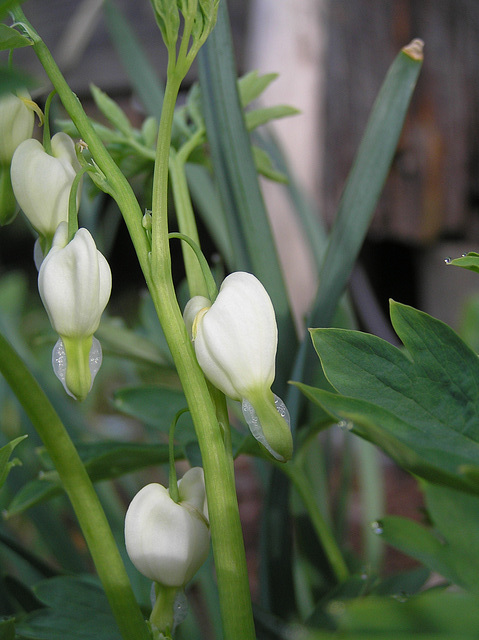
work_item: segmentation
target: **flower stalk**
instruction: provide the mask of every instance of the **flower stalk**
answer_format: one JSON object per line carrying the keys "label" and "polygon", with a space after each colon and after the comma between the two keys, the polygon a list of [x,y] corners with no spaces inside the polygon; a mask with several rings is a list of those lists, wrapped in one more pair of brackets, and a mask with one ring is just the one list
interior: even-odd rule
{"label": "flower stalk", "polygon": [[[78,100],[69,87],[43,41],[26,19],[18,5],[13,10],[16,21],[24,26],[33,41],[33,48],[82,138],[88,145],[90,152],[109,185],[126,223],[178,372],[194,422],[201,451],[208,499],[211,533],[225,640],[255,640],[255,634],[244,547],[235,488],[232,460],[226,451],[223,436],[205,378],[197,362],[176,298],[171,271],[171,261],[168,243],[167,202],[168,167],[173,116],[181,79],[180,74],[173,73],[168,76],[159,131],[153,190],[152,215],[152,244],[150,248],[147,234],[142,226],[142,213],[131,186],[111,157],[89,121]],[[142,637],[132,633],[129,638]]]}
{"label": "flower stalk", "polygon": [[104,512],[88,474],[61,420],[45,394],[22,360],[6,339],[0,333],[0,371],[23,407],[43,442],[54,464],[64,488],[71,502],[122,636],[126,640],[149,640],[149,634],[141,612],[137,604],[119,552]]}

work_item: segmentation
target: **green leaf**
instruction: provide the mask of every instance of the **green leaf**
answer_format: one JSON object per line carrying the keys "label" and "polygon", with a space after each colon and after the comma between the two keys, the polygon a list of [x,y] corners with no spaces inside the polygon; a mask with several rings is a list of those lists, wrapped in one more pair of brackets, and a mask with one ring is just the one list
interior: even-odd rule
{"label": "green leaf", "polygon": [[297,343],[296,332],[281,267],[258,180],[250,139],[246,126],[238,92],[234,55],[226,3],[220,3],[216,27],[199,53],[200,82],[203,110],[214,170],[223,205],[224,214],[232,239],[234,269],[253,272],[261,281],[271,297],[277,315],[279,341],[276,384],[278,395],[282,395],[291,370],[291,354]]}
{"label": "green leaf", "polygon": [[[165,433],[169,432],[170,425],[178,412],[187,407],[187,401],[182,391],[145,385],[136,387],[125,387],[114,393],[114,405],[116,409],[127,415],[134,417],[151,426]],[[175,431],[175,436],[178,441],[185,443],[196,439],[191,420],[188,416],[183,416]]]}
{"label": "green leaf", "polygon": [[10,457],[13,451],[18,444],[28,436],[26,435],[17,438],[11,441],[0,449],[0,489],[5,482],[7,478],[8,474],[13,467],[21,465],[21,461],[16,458],[10,461]]}
{"label": "green leaf", "polygon": [[113,100],[104,92],[91,83],[90,88],[91,92],[96,105],[101,112],[113,126],[127,137],[131,137],[133,134],[133,129],[128,118],[118,104]]}
{"label": "green leaf", "polygon": [[259,97],[274,80],[278,77],[278,73],[273,73],[265,74],[260,76],[258,70],[253,70],[238,79],[238,88],[241,105],[244,108]]}
{"label": "green leaf", "polygon": [[278,105],[270,107],[260,108],[249,111],[245,114],[245,120],[248,131],[252,131],[258,127],[268,123],[274,120],[300,114],[299,110],[291,106],[285,105]]}
{"label": "green leaf", "polygon": [[[445,484],[468,491],[479,492],[479,486],[470,470],[478,467],[479,455],[479,362],[475,353],[444,323],[409,306],[391,303],[391,317],[394,328],[408,352],[403,351],[376,337],[361,332],[336,329],[316,329],[311,331],[312,339],[327,378],[338,394],[331,393],[299,385],[302,391],[338,420],[348,420],[352,422],[357,433],[381,447],[403,467],[431,481]],[[469,465],[468,474],[464,473],[464,465]]]}
{"label": "green leaf", "polygon": [[177,3],[169,0],[152,0],[152,4],[154,9],[156,20],[159,27],[166,46],[169,49],[174,46],[177,40],[180,26],[180,18]]}
{"label": "green leaf", "polygon": [[416,522],[409,519],[397,516],[386,516],[374,525],[384,541],[417,560],[426,566],[432,571],[436,572],[451,582],[460,584],[456,573],[450,566],[445,554],[446,546],[430,531]]}
{"label": "green leaf", "polygon": [[[365,638],[391,639],[402,638],[419,638],[444,640],[455,639],[467,640],[477,636],[477,627],[479,623],[479,600],[467,594],[431,590],[422,594],[405,599],[400,593],[397,598],[371,597],[336,603],[330,607],[330,612],[338,625],[336,636],[350,639],[350,633],[363,633]],[[313,635],[310,640],[320,636]]]}
{"label": "green leaf", "polygon": [[[26,46],[30,46],[34,43],[30,39],[22,35],[15,29],[4,24],[0,24],[0,50],[9,50]],[[3,8],[0,5],[0,15]]]}
{"label": "green leaf", "polygon": [[253,153],[256,167],[259,173],[268,179],[283,183],[287,183],[287,176],[283,173],[275,169],[272,163],[270,156],[262,149],[254,145],[253,149]]}
{"label": "green leaf", "polygon": [[0,640],[15,640],[15,621],[14,617],[9,619],[5,619],[0,621]]}
{"label": "green leaf", "polygon": [[479,273],[479,254],[474,252],[469,252],[464,256],[454,259],[446,261],[451,265],[457,266]]}
{"label": "green leaf", "polygon": [[34,591],[39,600],[45,604],[45,608],[30,614],[17,623],[17,633],[22,637],[38,640],[90,640],[94,638],[100,640],[119,640],[119,631],[110,609],[106,596],[96,580],[90,576],[74,577],[58,577],[43,581],[34,587]]}
{"label": "green leaf", "polygon": [[389,69],[375,102],[340,201],[319,276],[319,285],[314,314],[315,320],[312,326],[329,326],[340,297],[346,285],[363,242],[380,195],[387,177],[422,63],[422,52],[412,55],[406,47],[398,55]]}
{"label": "green leaf", "polygon": [[[98,442],[96,443],[81,443],[77,445],[78,452],[92,481],[97,482],[113,479],[144,468],[169,463],[168,444],[148,444],[113,442]],[[24,485],[20,491],[15,495],[6,512],[6,517],[12,517],[34,506],[61,494],[63,490],[55,471],[42,474],[40,478]],[[175,448],[175,458],[179,459],[184,458],[184,452],[179,448]]]}
{"label": "green leaf", "polygon": [[15,5],[20,4],[25,0],[0,0],[0,19],[3,19],[3,16],[7,14],[10,9]]}

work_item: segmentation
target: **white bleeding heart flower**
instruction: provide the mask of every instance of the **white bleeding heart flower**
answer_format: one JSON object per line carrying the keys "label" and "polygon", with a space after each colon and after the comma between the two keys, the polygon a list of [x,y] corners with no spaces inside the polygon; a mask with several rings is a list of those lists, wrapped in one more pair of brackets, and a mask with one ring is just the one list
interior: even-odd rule
{"label": "white bleeding heart flower", "polygon": [[[27,139],[19,145],[13,155],[11,166],[11,178],[13,189],[17,202],[32,225],[41,236],[48,239],[48,246],[60,222],[68,220],[68,206],[70,193],[73,181],[81,167],[76,156],[74,141],[66,134],[61,132],[54,135],[51,140],[52,155],[48,154],[40,142],[34,139]],[[77,198],[77,206],[80,195],[78,191]]]}
{"label": "white bleeding heart flower", "polygon": [[34,122],[34,112],[32,108],[26,105],[32,104],[30,96],[24,91],[24,95],[4,94],[0,97],[0,164],[9,165],[16,148],[24,141],[32,137]]}
{"label": "white bleeding heart flower", "polygon": [[135,567],[144,575],[153,581],[167,587],[183,588],[192,578],[208,557],[210,538],[203,469],[196,467],[189,470],[178,483],[179,501],[175,502],[170,496],[169,490],[159,484],[153,483],[142,488],[131,501],[125,519],[125,541],[128,554]]}
{"label": "white bleeding heart flower", "polygon": [[78,399],[84,399],[90,390],[95,376],[101,364],[101,347],[93,335],[98,328],[102,314],[108,302],[111,292],[111,272],[107,261],[97,249],[94,241],[88,230],[82,228],[77,231],[73,239],[69,243],[67,222],[62,222],[55,233],[51,249],[41,264],[38,279],[39,292],[53,328],[59,334],[60,338],[53,351],[53,365],[56,374],[62,382],[67,393]]}
{"label": "white bleeding heart flower", "polygon": [[193,342],[198,362],[205,375],[215,386],[232,399],[242,402],[243,413],[255,438],[264,446],[275,459],[286,462],[292,455],[292,440],[287,409],[280,399],[272,393],[271,388],[275,375],[275,361],[277,346],[277,327],[274,309],[270,297],[259,280],[251,274],[243,272],[234,272],[223,281],[217,299],[212,303],[206,298],[198,296],[191,299],[185,308],[184,319]]}

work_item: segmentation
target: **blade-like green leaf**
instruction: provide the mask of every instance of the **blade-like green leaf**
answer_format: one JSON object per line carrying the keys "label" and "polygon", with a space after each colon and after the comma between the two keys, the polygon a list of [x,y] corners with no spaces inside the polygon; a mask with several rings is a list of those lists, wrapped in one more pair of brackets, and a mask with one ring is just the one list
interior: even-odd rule
{"label": "blade-like green leaf", "polygon": [[17,438],[13,440],[4,446],[0,448],[0,489],[5,482],[7,478],[8,474],[13,467],[21,464],[21,461],[15,458],[15,459],[10,460],[10,457],[13,451],[18,444],[28,436],[26,435]]}
{"label": "blade-like green leaf", "polygon": [[422,43],[414,40],[409,47],[404,48],[397,56],[389,70],[374,104],[368,123],[343,192],[330,237],[322,268],[319,277],[319,285],[314,314],[314,326],[329,326],[340,297],[344,289],[363,242],[385,181],[396,149],[410,101],[422,65]]}
{"label": "blade-like green leaf", "polygon": [[[146,444],[115,442],[98,442],[96,443],[82,443],[77,445],[77,449],[93,482],[113,479],[144,468],[168,463],[169,459],[168,444]],[[34,506],[61,494],[63,490],[55,472],[44,474],[41,478],[25,484],[15,496],[8,508],[6,514],[9,517],[16,515]],[[175,448],[175,458],[180,459],[185,457],[182,448]]]}
{"label": "blade-like green leaf", "polygon": [[217,25],[199,54],[200,84],[207,135],[211,150],[214,171],[223,203],[226,221],[231,232],[235,269],[251,271],[259,278],[271,296],[278,320],[279,342],[277,369],[277,388],[280,396],[291,369],[291,354],[297,343],[296,333],[281,268],[259,185],[252,151],[238,92],[234,58],[226,4],[220,3]]}

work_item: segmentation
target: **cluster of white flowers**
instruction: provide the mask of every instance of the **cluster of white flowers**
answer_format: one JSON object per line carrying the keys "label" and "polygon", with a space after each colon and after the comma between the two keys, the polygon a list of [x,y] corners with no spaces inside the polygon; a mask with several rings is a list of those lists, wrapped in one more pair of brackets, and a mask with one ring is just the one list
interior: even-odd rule
{"label": "cluster of white flowers", "polygon": [[66,133],[56,133],[51,140],[51,154],[47,152],[41,143],[32,137],[34,118],[29,96],[10,96],[0,98],[0,161],[10,167],[11,184],[16,201],[38,235],[34,253],[36,266],[39,270],[38,283],[40,295],[53,327],[60,337],[53,350],[52,360],[53,368],[68,394],[80,400],[88,394],[101,363],[101,348],[94,336],[111,293],[111,271],[105,258],[97,249],[93,238],[87,229],[79,229],[69,242],[68,231],[69,198],[75,176],[80,169],[73,140]]}
{"label": "cluster of white flowers", "polygon": [[[41,143],[32,138],[33,115],[20,98],[14,96],[0,101],[0,141],[0,163],[11,163],[11,183],[16,200],[39,237],[35,251],[40,295],[52,325],[60,337],[53,350],[53,366],[67,393],[78,399],[86,398],[101,362],[101,348],[94,336],[111,293],[111,273],[107,261],[98,250],[90,233],[82,227],[69,239],[68,225],[69,201],[73,182],[80,168],[73,141],[65,132],[53,135],[50,154]],[[199,365],[210,382],[232,399],[241,402],[243,413],[253,435],[270,455],[281,461],[287,461],[292,455],[292,440],[287,409],[271,389],[274,380],[277,343],[277,330],[275,314],[269,295],[259,280],[249,273],[237,272],[225,278],[215,301],[195,296],[185,307],[184,319],[193,343]],[[179,501],[173,500],[168,490],[159,484],[146,485],[134,498],[129,507],[125,522],[125,537],[128,554],[138,570],[155,582],[168,587],[182,589],[205,561],[209,547],[209,528],[203,471],[193,467],[178,484]]]}

